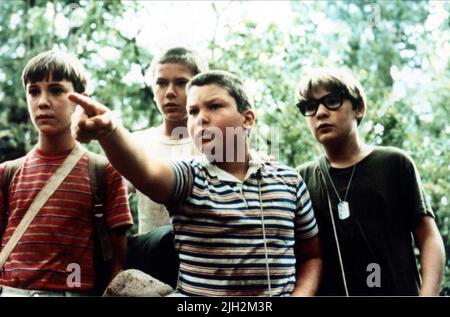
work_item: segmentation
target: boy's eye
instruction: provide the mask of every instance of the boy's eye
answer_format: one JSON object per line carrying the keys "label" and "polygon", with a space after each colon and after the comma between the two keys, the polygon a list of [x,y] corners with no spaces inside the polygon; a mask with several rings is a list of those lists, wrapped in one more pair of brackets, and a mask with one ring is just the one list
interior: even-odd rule
{"label": "boy's eye", "polygon": [[65,91],[62,88],[58,87],[52,87],[54,88],[50,88],[50,92],[55,95],[59,95],[63,93]]}
{"label": "boy's eye", "polygon": [[198,114],[198,109],[192,108],[194,109],[190,109],[188,113],[190,114],[188,115],[193,115]]}
{"label": "boy's eye", "polygon": [[177,86],[185,86],[188,82],[188,80],[182,79],[181,80],[177,80],[176,83]]}
{"label": "boy's eye", "polygon": [[35,89],[30,89],[28,90],[28,94],[32,96],[37,96],[35,95],[39,94],[39,89],[33,88]]}
{"label": "boy's eye", "polygon": [[163,86],[167,85],[167,81],[163,80],[157,80],[156,83],[157,86]]}
{"label": "boy's eye", "polygon": [[222,106],[219,104],[213,104],[209,105],[209,108],[213,110],[216,109],[218,109]]}

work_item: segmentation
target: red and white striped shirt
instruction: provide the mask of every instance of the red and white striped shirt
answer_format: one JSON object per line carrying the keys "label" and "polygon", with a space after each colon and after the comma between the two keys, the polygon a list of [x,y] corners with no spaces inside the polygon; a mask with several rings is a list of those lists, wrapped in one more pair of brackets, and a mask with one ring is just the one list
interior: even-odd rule
{"label": "red and white striped shirt", "polygon": [[[39,212],[18,243],[0,272],[0,284],[17,288],[28,289],[62,291],[87,291],[92,289],[94,281],[93,258],[93,229],[92,192],[89,179],[88,166],[88,157],[86,153]],[[9,213],[6,220],[3,204],[3,198],[0,196],[0,223],[6,223],[5,232],[0,232],[2,249],[4,247],[23,217],[35,197],[50,177],[63,162],[70,152],[49,155],[35,149],[27,157],[22,168],[17,171],[11,181],[9,189]],[[105,217],[109,229],[132,226],[132,218],[128,204],[126,184],[124,179],[108,162],[105,175],[107,186],[105,208]],[[79,264],[81,271],[81,287],[71,288],[67,282],[67,278],[73,271],[67,268],[72,263]],[[0,167],[0,183],[4,172],[3,163]]]}

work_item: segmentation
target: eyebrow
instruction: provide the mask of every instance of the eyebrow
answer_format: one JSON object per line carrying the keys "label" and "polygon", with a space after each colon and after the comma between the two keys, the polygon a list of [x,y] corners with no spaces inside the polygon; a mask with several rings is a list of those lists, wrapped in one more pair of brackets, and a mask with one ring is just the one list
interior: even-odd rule
{"label": "eyebrow", "polygon": [[[65,88],[65,86],[59,82],[51,82],[47,85],[53,87],[57,86],[58,87]],[[28,86],[28,88],[40,87],[35,83],[29,83]]]}
{"label": "eyebrow", "polygon": [[[225,101],[224,99],[219,97],[220,96],[214,96],[209,99],[205,99],[207,100],[202,103],[209,105],[214,103],[218,103],[219,102],[224,103]],[[193,107],[198,107],[198,104],[192,104],[187,106],[190,108]]]}
{"label": "eyebrow", "polygon": [[52,86],[53,87],[57,86],[60,87],[65,88],[66,86],[58,82],[51,82],[53,83],[49,83],[48,86]]}
{"label": "eyebrow", "polygon": [[[190,81],[190,78],[182,76],[178,77],[175,77],[174,80],[183,80]],[[155,81],[161,80],[165,80],[168,81],[169,79],[165,77],[159,76],[161,77],[156,77]]]}

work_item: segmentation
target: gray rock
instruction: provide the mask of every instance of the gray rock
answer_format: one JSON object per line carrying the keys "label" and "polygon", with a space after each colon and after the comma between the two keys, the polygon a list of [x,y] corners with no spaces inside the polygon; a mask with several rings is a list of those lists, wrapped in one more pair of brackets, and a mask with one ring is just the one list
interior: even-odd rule
{"label": "gray rock", "polygon": [[166,284],[139,270],[132,269],[126,270],[118,274],[110,283],[102,296],[109,297],[115,297],[119,296],[124,297],[163,297],[168,295],[174,291],[173,288]]}

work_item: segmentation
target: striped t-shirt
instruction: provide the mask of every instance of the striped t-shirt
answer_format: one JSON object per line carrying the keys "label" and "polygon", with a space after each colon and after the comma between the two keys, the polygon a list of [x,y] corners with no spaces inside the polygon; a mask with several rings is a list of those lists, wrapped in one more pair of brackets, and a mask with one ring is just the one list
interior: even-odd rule
{"label": "striped t-shirt", "polygon": [[[4,285],[24,289],[63,291],[86,291],[92,289],[94,280],[93,261],[93,230],[92,193],[88,170],[88,157],[86,153],[39,212],[18,243],[5,264],[4,269],[0,271],[0,285]],[[9,216],[4,220],[3,200],[0,196],[0,223],[7,223],[4,232],[0,232],[2,249],[4,247],[25,214],[34,198],[42,188],[50,177],[64,161],[70,151],[56,155],[45,154],[38,150],[33,150],[27,157],[22,168],[17,171],[11,181],[9,189]],[[124,179],[111,165],[107,163],[105,174],[107,186],[105,210],[106,223],[110,229],[133,224],[128,204],[126,186]],[[81,276],[79,287],[69,287],[79,285],[67,283],[68,277],[77,267],[79,265]],[[0,164],[0,181],[5,168]],[[72,262],[76,265],[69,266]]]}
{"label": "striped t-shirt", "polygon": [[308,191],[301,177],[294,169],[274,162],[262,162],[254,153],[251,157],[249,172],[243,182],[201,158],[173,163],[174,177],[174,190],[168,209],[172,213],[176,247],[180,257],[180,266],[178,289],[181,294],[195,296],[269,296],[260,199],[262,204],[272,296],[286,296],[291,294],[295,285],[296,278],[294,246],[295,241],[312,238],[318,231]]}

